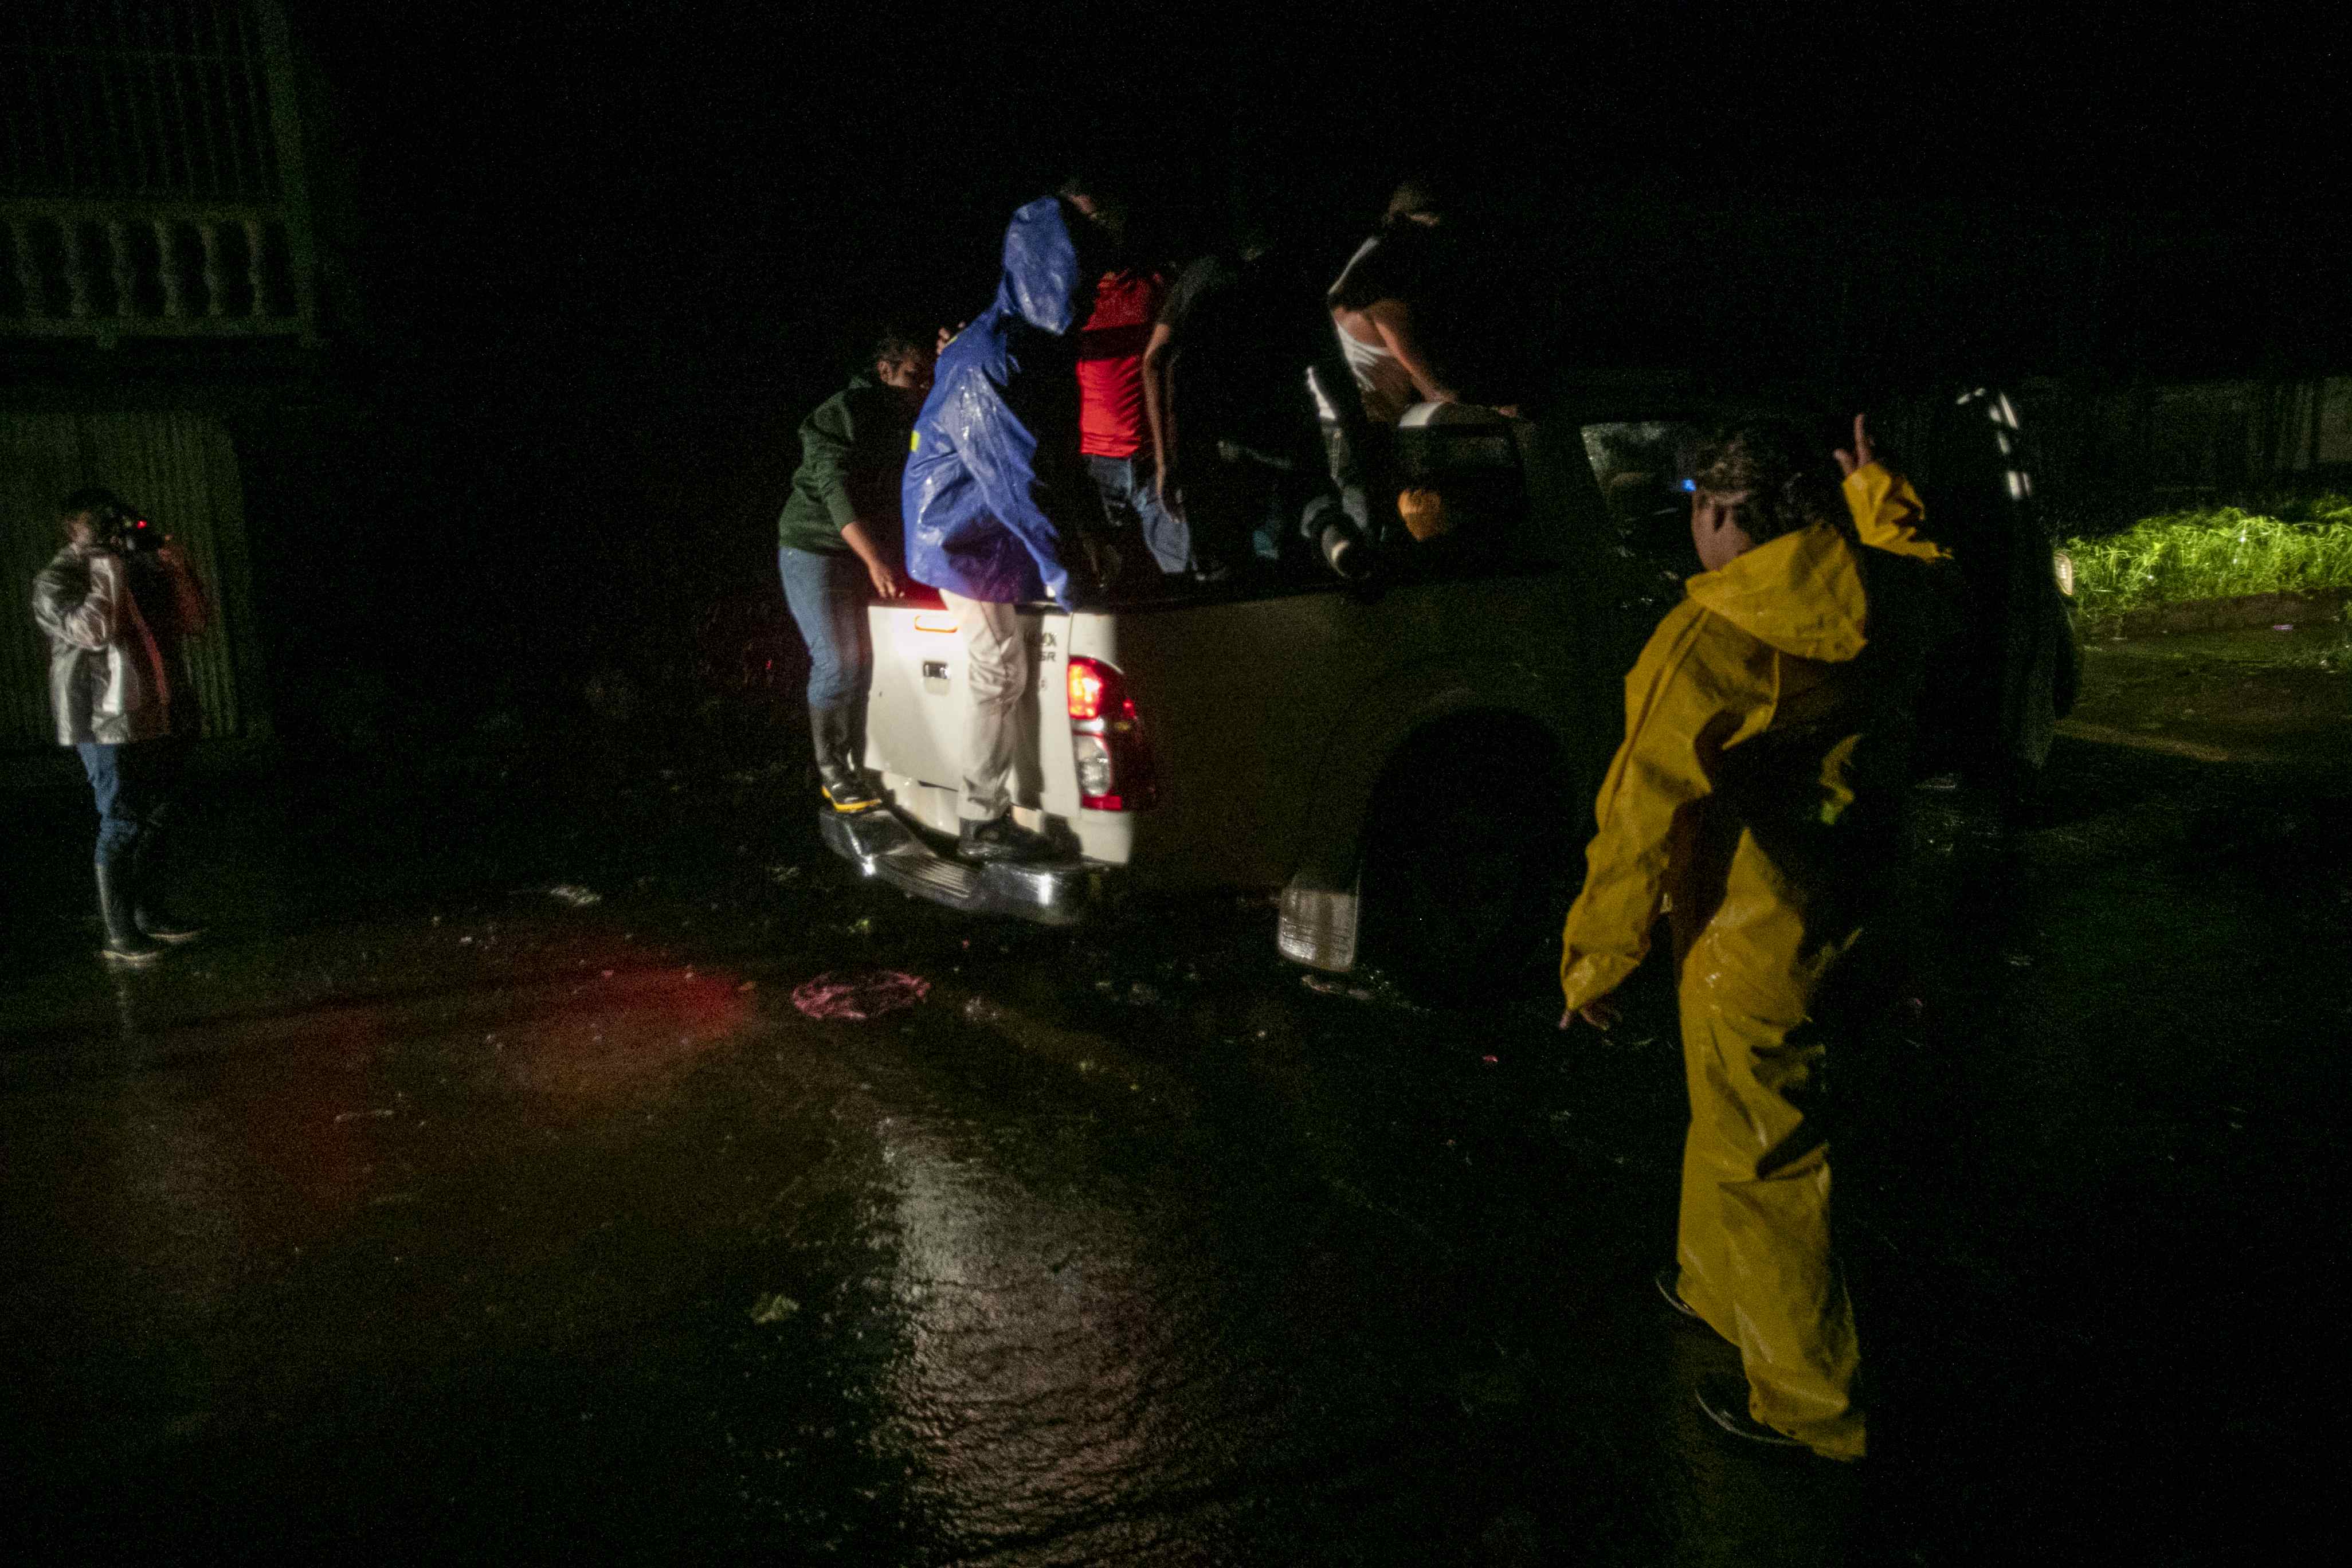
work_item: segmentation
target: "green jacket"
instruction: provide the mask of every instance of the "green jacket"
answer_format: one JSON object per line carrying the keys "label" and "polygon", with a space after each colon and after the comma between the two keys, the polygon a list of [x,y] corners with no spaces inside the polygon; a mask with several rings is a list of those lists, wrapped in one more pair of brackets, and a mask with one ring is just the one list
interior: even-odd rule
{"label": "green jacket", "polygon": [[900,484],[914,415],[896,392],[862,374],[853,376],[847,387],[818,406],[799,426],[803,455],[779,521],[779,545],[817,553],[846,553],[841,531],[853,521],[864,520],[878,545],[895,558],[900,548]]}

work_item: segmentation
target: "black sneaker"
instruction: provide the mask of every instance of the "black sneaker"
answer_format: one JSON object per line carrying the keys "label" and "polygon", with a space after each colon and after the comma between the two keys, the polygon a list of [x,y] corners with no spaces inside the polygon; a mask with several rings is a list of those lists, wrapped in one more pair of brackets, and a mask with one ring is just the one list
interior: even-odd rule
{"label": "black sneaker", "polygon": [[153,941],[174,945],[194,942],[204,935],[205,928],[200,924],[165,915],[152,915],[142,913],[135,921],[142,934]]}
{"label": "black sneaker", "polygon": [[1743,1375],[1715,1373],[1701,1376],[1695,1390],[1697,1406],[1724,1432],[1741,1440],[1765,1447],[1802,1449],[1807,1444],[1757,1421],[1749,1413],[1748,1386]]}
{"label": "black sneaker", "polygon": [[961,824],[958,850],[961,858],[976,861],[1034,861],[1051,858],[1055,853],[1052,842],[1044,836],[1020,826],[1007,814],[982,822],[964,821]]}

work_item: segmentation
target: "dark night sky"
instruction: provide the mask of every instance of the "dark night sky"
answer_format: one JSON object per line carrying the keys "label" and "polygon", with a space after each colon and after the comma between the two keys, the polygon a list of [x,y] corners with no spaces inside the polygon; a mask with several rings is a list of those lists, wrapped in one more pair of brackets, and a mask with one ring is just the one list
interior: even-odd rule
{"label": "dark night sky", "polygon": [[483,316],[582,330],[630,314],[803,333],[898,300],[951,310],[985,298],[1003,214],[1075,159],[1124,158],[1161,177],[1175,214],[1209,213],[1237,183],[1267,195],[1312,247],[1343,247],[1399,168],[1427,163],[1457,171],[1554,244],[1608,253],[1621,228],[1593,217],[1647,203],[1675,216],[1759,206],[1794,227],[1894,229],[1931,265],[2000,231],[2220,232],[2252,245],[2337,232],[2343,215],[2336,42],[2250,7],[2211,8],[2184,19],[2141,7],[2053,20],[2017,7],[1974,6],[1933,19],[1840,26],[1820,6],[1753,5],[1712,20],[1686,7],[1440,6],[1296,11],[1165,8],[1113,25],[1118,7],[968,6],[954,15],[900,5],[475,5],[357,16],[357,7],[295,0],[299,29],[332,86],[373,255],[373,292],[394,320]]}
{"label": "dark night sky", "polygon": [[1313,272],[1337,268],[1402,170],[1436,169],[1481,199],[1505,291],[1549,363],[1738,362],[1871,387],[1995,370],[2091,377],[2348,371],[2338,41],[2246,7],[2087,17],[1987,5],[1851,25],[1816,5],[1749,5],[1727,16],[1683,6],[1128,7],[538,4],[359,7],[336,0],[287,0],[331,111],[320,168],[348,182],[346,242],[372,332],[373,383],[406,400],[400,458],[356,482],[471,552],[490,517],[564,519],[570,545],[548,551],[530,530],[482,577],[501,617],[526,602],[557,629],[619,579],[691,607],[717,593],[772,594],[772,525],[797,453],[793,429],[884,313],[954,321],[986,303],[1005,215],[1078,163],[1126,163],[1158,191],[1167,256],[1217,236],[1236,195],[1270,215]]}

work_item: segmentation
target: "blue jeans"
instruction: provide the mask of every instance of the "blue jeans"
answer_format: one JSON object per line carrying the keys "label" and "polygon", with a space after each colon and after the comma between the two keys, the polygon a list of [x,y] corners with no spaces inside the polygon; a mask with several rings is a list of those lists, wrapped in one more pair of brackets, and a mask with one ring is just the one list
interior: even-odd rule
{"label": "blue jeans", "polygon": [[811,709],[841,709],[864,701],[869,684],[873,655],[866,606],[870,580],[862,562],[855,553],[823,554],[780,546],[778,565],[788,606],[812,656],[806,699]]}
{"label": "blue jeans", "polygon": [[126,864],[143,838],[162,832],[177,796],[187,748],[185,741],[170,737],[129,744],[78,742],[76,748],[92,789],[100,820],[94,858],[101,866]]}
{"label": "blue jeans", "polygon": [[1190,532],[1184,522],[1171,513],[1161,501],[1154,483],[1155,464],[1147,458],[1087,455],[1087,462],[1097,487],[1109,527],[1115,533],[1133,522],[1160,572],[1173,575],[1191,570],[1194,564]]}

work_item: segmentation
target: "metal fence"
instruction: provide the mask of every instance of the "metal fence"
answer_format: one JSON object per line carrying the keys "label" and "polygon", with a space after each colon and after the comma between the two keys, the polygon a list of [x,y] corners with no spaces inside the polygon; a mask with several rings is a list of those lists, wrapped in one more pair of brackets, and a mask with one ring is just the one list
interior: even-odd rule
{"label": "metal fence", "polygon": [[307,206],[300,169],[300,136],[284,19],[274,0],[42,0],[0,6],[0,334],[58,337],[312,335],[314,322]]}
{"label": "metal fence", "polygon": [[185,200],[274,203],[281,193],[262,35],[248,0],[39,0],[2,7],[14,20],[0,19],[0,193],[17,197],[110,198],[167,196]]}

